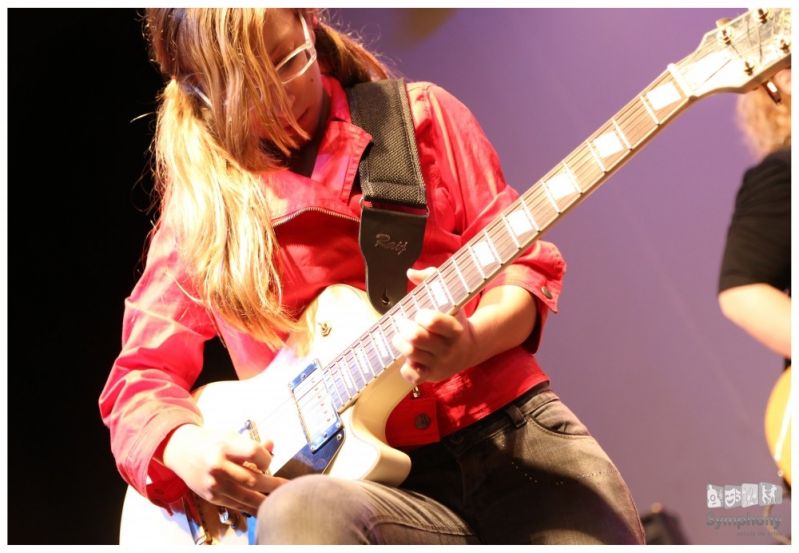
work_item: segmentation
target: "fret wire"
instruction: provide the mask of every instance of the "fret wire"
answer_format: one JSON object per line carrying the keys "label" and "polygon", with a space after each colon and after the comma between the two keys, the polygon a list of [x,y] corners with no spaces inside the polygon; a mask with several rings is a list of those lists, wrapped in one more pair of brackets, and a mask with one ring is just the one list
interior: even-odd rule
{"label": "fret wire", "polygon": [[385,358],[390,359],[390,355],[388,351],[385,347],[383,343],[379,342],[377,336],[376,338],[375,333],[380,331],[379,327],[369,332],[369,337],[372,342],[374,350],[377,353],[378,359],[381,365],[381,373],[391,362],[387,362]]}
{"label": "fret wire", "polygon": [[570,166],[565,161],[560,164],[563,166],[563,170],[568,176],[570,182],[574,188],[574,193],[578,195],[578,197],[582,196],[583,192],[580,188],[579,183],[576,175]]}
{"label": "fret wire", "polygon": [[561,210],[554,197],[549,187],[545,181],[540,181],[540,185],[544,189],[544,193],[552,205],[557,215],[561,215]]}
{"label": "fret wire", "polygon": [[439,270],[439,278],[442,278],[442,282],[444,283],[443,287],[448,299],[450,306],[450,307],[455,305],[456,303],[455,299],[452,295],[452,293],[448,285],[447,287],[445,281],[443,281],[443,276]]}
{"label": "fret wire", "polygon": [[352,395],[349,390],[345,378],[341,372],[340,368],[337,363],[334,363],[335,369],[335,375],[339,384],[340,382],[340,387],[343,392],[342,397],[343,403],[347,403],[351,399]]}
{"label": "fret wire", "polygon": [[[328,368],[323,368],[324,379],[325,383],[330,395],[336,409],[344,404],[343,398],[341,396],[337,386],[335,382],[335,378],[332,374],[332,370]],[[335,394],[335,397],[332,395]]]}
{"label": "fret wire", "polygon": [[[402,301],[401,301],[396,304],[396,311],[397,311],[396,315],[399,315],[401,320],[404,319],[408,320],[408,313]],[[396,320],[394,320],[395,326],[398,332],[400,330]]]}
{"label": "fret wire", "polygon": [[344,396],[341,391],[337,378],[338,376],[340,379],[340,375],[338,375],[333,365],[329,365],[323,369],[329,372],[331,380],[337,396],[339,400],[339,405],[337,405],[337,408],[346,403]]}
{"label": "fret wire", "polygon": [[[390,343],[392,337],[395,331],[394,329],[394,325],[391,314],[391,309],[381,318],[378,325],[381,331],[382,336]],[[387,328],[384,326],[386,324]],[[392,348],[392,353],[394,353]]]}
{"label": "fret wire", "polygon": [[459,276],[456,264],[451,259],[440,266],[439,271],[447,287],[448,291],[453,299],[453,303],[457,303],[453,295],[455,292],[453,289],[456,283],[460,283],[460,285],[463,289],[463,296],[469,294],[465,284]]}
{"label": "fret wire", "polygon": [[486,275],[483,269],[472,248],[473,243],[467,244],[469,252],[471,256],[475,267],[481,276],[481,280],[485,281]]}
{"label": "fret wire", "polygon": [[439,304],[431,287],[437,281],[438,288],[443,288],[446,302],[450,306],[454,305],[454,302],[443,278],[440,271],[438,269],[435,275],[423,284],[428,295],[432,303],[432,307],[436,310],[443,312],[440,308]]}
{"label": "fret wire", "polygon": [[[501,263],[505,263],[518,252],[519,248],[516,240],[506,225],[503,214],[497,218],[497,223],[493,226],[492,231],[494,235],[493,240],[494,249]],[[501,255],[500,252],[509,252],[509,255]]]}
{"label": "fret wire", "polygon": [[345,360],[343,355],[339,362],[339,366],[344,369],[341,373],[344,379],[345,379],[345,383],[348,387],[348,393],[351,399],[357,392],[359,388],[356,384],[351,374],[348,366]]}
{"label": "fret wire", "polygon": [[400,356],[400,352],[393,346],[393,337],[397,334],[398,330],[391,314],[392,310],[390,310],[383,316],[389,328],[383,328],[381,324],[381,334],[393,358],[396,359]]}
{"label": "fret wire", "polygon": [[[418,312],[418,308],[416,304],[416,299],[413,294],[409,294],[399,301],[397,305],[399,305],[403,312],[407,320],[412,321],[414,320],[416,315]],[[412,305],[407,305],[410,303]]]}
{"label": "fret wire", "polygon": [[468,243],[462,247],[458,256],[463,260],[461,267],[463,267],[463,276],[467,277],[467,282],[471,282],[468,278],[473,275],[477,275],[474,286],[469,286],[470,291],[478,288],[482,282],[482,277],[479,273],[479,268],[476,267],[476,263],[471,252],[471,250]]}
{"label": "fret wire", "polygon": [[[448,294],[452,301],[452,305],[454,305],[460,301],[455,299],[455,295],[456,291],[453,289],[456,284],[461,282],[458,278],[456,273],[452,270],[453,264],[449,261],[439,267],[439,274],[440,274]],[[464,298],[468,291],[464,287],[463,294],[458,295],[459,299],[462,295]]]}
{"label": "fret wire", "polygon": [[366,354],[361,347],[355,347],[353,350],[355,359],[358,366],[364,379],[364,385],[367,385],[375,376],[373,371],[366,358]]}
{"label": "fret wire", "polygon": [[521,245],[518,239],[515,234],[510,227],[510,226],[504,213],[501,218],[505,226],[506,230],[511,237],[515,247],[517,250],[521,249]]}
{"label": "fret wire", "polygon": [[380,360],[380,356],[374,351],[371,339],[371,335],[368,333],[360,339],[360,345],[361,348],[369,365],[368,367],[374,377],[378,376],[382,368],[382,363]]}
{"label": "fret wire", "polygon": [[633,150],[625,134],[617,122],[615,118],[612,118],[611,120],[615,128],[616,133],[621,139],[628,151]]}
{"label": "fret wire", "polygon": [[413,315],[417,315],[421,308],[422,308],[417,297],[417,294],[415,293],[418,288],[415,288],[409,295],[411,301],[415,310],[415,314]]}
{"label": "fret wire", "polygon": [[453,263],[453,266],[456,272],[458,278],[460,279],[467,294],[467,295],[472,292],[472,290],[466,281],[459,267],[458,267],[457,263]]}
{"label": "fret wire", "polygon": [[690,97],[689,88],[684,80],[677,67],[674,63],[670,63],[667,67],[668,72],[670,73],[674,82],[679,86],[681,93],[681,97]]}
{"label": "fret wire", "polygon": [[647,112],[650,116],[655,124],[658,126],[660,125],[660,121],[652,108],[649,103],[645,98],[643,94],[639,95],[640,100]]}
{"label": "fret wire", "polygon": [[395,352],[389,340],[385,335],[381,327],[378,337],[386,350],[388,357],[393,361],[399,356],[399,352]]}
{"label": "fret wire", "polygon": [[528,217],[535,228],[535,233],[540,233],[541,228],[537,221],[533,216],[529,208],[528,204],[525,199],[522,203],[522,208]]}
{"label": "fret wire", "polygon": [[336,381],[337,390],[341,396],[342,400],[342,405],[347,403],[351,398],[351,394],[350,394],[343,376],[340,371],[337,365],[334,370],[335,374],[334,378]]}
{"label": "fret wire", "polygon": [[481,233],[481,234],[485,236],[484,241],[488,246],[493,256],[496,261],[496,264],[501,265],[503,260],[496,249],[492,239],[488,232],[488,228]]}
{"label": "fret wire", "polygon": [[387,315],[390,315],[389,319],[391,323],[393,329],[393,333],[391,337],[393,340],[393,337],[401,334],[401,332],[397,319],[407,318],[399,302],[393,308],[388,311]]}
{"label": "fret wire", "polygon": [[429,290],[424,282],[415,288],[414,292],[418,289],[422,289],[417,293],[421,296],[422,308],[427,309],[437,310],[436,303],[431,296]]}
{"label": "fret wire", "polygon": [[360,390],[366,385],[364,380],[353,351],[350,349],[345,353],[344,362],[353,383],[356,387],[356,391]]}

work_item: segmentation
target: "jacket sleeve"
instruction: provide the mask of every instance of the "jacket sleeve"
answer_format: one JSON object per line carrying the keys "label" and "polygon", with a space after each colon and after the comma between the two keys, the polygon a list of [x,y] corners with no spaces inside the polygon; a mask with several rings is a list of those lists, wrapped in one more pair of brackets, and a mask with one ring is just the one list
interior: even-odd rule
{"label": "jacket sleeve", "polygon": [[185,484],[171,471],[152,458],[170,432],[184,423],[200,424],[203,418],[189,392],[202,368],[204,342],[215,335],[215,326],[206,308],[191,298],[189,282],[180,262],[174,234],[161,226],[152,237],[143,274],[125,303],[121,352],[113,365],[98,402],[103,421],[110,431],[112,453],[121,476],[140,493],[159,506],[164,506],[180,497],[186,490]]}
{"label": "jacket sleeve", "polygon": [[[517,199],[519,194],[505,182],[497,154],[472,113],[457,98],[438,86],[429,84],[425,87],[432,125],[440,150],[438,168],[443,186],[447,187],[455,213],[455,219],[464,244],[485,227],[507,207]],[[487,285],[484,291],[505,284],[517,285],[529,291],[535,298],[539,313],[538,324],[524,344],[531,352],[537,349],[544,323],[550,310],[556,312],[566,264],[556,246],[549,242],[538,240]]]}

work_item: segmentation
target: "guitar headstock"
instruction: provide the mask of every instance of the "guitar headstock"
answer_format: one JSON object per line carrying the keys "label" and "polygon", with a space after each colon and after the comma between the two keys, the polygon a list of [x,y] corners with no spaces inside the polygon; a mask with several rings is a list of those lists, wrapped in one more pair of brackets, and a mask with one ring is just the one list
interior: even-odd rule
{"label": "guitar headstock", "polygon": [[701,43],[695,51],[674,65],[677,72],[689,95],[696,98],[718,92],[747,92],[754,89],[782,69],[790,66],[791,56],[791,8],[761,8],[751,10],[731,20],[717,22],[717,28],[705,34]]}

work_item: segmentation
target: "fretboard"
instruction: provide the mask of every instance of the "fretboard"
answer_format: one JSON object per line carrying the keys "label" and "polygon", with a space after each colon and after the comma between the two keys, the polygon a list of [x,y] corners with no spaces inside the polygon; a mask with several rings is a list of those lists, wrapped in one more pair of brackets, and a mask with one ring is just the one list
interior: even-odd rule
{"label": "fretboard", "polygon": [[398,332],[401,319],[413,320],[420,309],[431,309],[451,314],[463,306],[485,287],[488,282],[526,250],[563,215],[591,193],[619,168],[667,123],[690,103],[692,97],[679,75],[677,66],[672,66],[595,132],[437,269],[437,273],[411,291],[322,371],[336,409],[340,412],[353,402],[364,388],[401,356],[392,346],[392,339]]}

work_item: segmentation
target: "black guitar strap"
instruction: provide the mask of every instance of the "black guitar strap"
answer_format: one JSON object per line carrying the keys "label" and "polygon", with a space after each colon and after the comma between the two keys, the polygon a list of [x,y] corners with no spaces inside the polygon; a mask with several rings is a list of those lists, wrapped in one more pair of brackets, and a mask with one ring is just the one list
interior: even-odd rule
{"label": "black guitar strap", "polygon": [[359,179],[363,195],[359,242],[366,266],[366,284],[370,301],[378,312],[384,313],[407,293],[406,271],[418,257],[421,251],[428,211],[426,201],[425,186],[419,162],[410,108],[404,82],[400,79],[357,84],[347,91],[353,123],[370,133],[372,140],[359,164]]}

